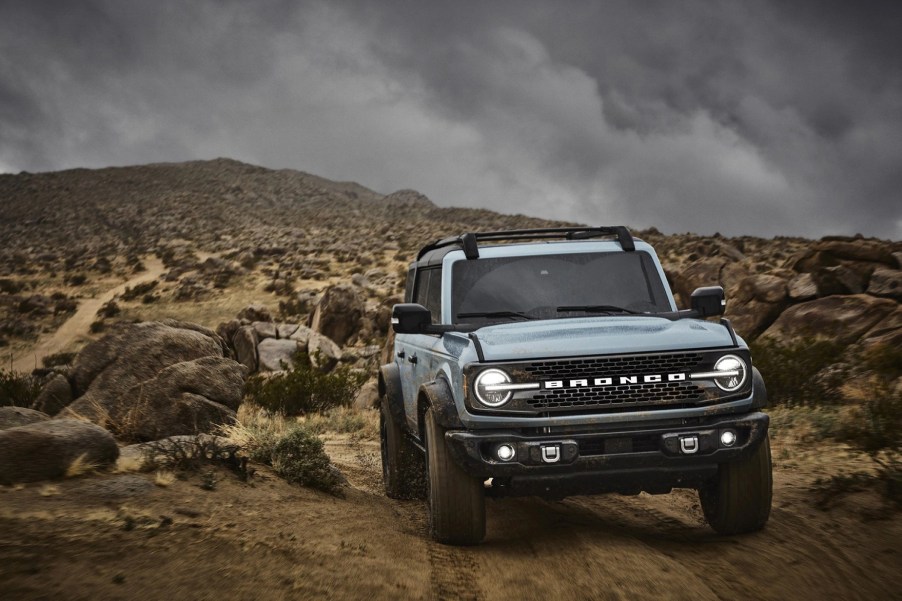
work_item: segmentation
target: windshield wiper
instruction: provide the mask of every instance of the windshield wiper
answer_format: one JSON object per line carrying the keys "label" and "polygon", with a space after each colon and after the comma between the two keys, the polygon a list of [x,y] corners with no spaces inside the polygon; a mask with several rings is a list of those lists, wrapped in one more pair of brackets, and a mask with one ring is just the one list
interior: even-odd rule
{"label": "windshield wiper", "polygon": [[620,307],[612,305],[583,305],[579,306],[561,306],[557,307],[557,312],[576,312],[599,313],[624,313],[638,315],[644,314],[643,313]]}
{"label": "windshield wiper", "polygon": [[494,311],[492,312],[481,312],[461,313],[457,314],[457,318],[477,318],[481,317],[490,318],[496,317],[517,318],[528,320],[532,320],[537,318],[521,312],[509,311]]}

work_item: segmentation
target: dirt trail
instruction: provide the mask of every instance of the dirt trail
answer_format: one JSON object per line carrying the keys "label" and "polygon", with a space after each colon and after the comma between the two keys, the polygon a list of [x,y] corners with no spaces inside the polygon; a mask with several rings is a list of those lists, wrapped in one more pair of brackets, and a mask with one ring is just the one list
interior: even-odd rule
{"label": "dirt trail", "polygon": [[0,587],[9,599],[389,599],[509,601],[513,599],[685,599],[695,601],[723,599],[902,599],[900,587],[902,522],[899,512],[867,517],[876,500],[872,493],[848,498],[828,511],[813,508],[810,488],[817,471],[804,465],[777,469],[773,517],[765,531],[750,536],[717,537],[703,524],[695,494],[686,490],[663,496],[624,497],[612,495],[548,502],[532,498],[488,501],[488,534],[483,546],[464,548],[445,547],[429,541],[424,503],[391,501],[379,492],[380,477],[376,443],[330,442],[328,450],[352,484],[343,499],[288,485],[263,469],[246,484],[227,471],[215,471],[216,490],[201,490],[202,473],[162,488],[153,485],[153,475],[103,476],[16,489],[0,487]]}
{"label": "dirt trail", "polygon": [[42,365],[41,361],[44,357],[64,350],[81,336],[88,334],[91,323],[96,319],[96,313],[103,305],[124,292],[127,287],[131,287],[156,279],[162,275],[166,269],[159,259],[151,256],[143,259],[146,270],[125,282],[93,298],[80,300],[78,308],[75,313],[53,333],[42,335],[32,350],[28,353],[15,358],[12,363],[12,370],[20,372],[28,372]]}

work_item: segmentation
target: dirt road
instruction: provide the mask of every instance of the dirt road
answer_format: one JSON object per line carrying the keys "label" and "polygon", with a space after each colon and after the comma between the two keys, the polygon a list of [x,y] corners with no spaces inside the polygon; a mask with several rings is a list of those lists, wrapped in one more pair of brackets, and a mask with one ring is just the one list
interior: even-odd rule
{"label": "dirt road", "polygon": [[872,492],[852,495],[826,511],[813,507],[810,488],[820,468],[796,462],[777,467],[774,511],[766,531],[750,536],[718,538],[703,525],[694,493],[683,491],[663,496],[573,498],[557,503],[528,498],[488,502],[488,539],[478,548],[443,547],[428,540],[424,504],[392,501],[380,494],[376,443],[350,444],[332,442],[328,449],[352,484],[343,499],[286,484],[263,469],[246,484],[227,471],[215,471],[215,491],[202,490],[202,473],[163,487],[153,485],[153,475],[107,475],[15,489],[0,487],[0,590],[4,599],[433,599],[511,600],[516,599],[689,599],[832,599],[901,599],[902,525],[898,512],[871,512],[879,504]]}
{"label": "dirt road", "polygon": [[151,256],[143,259],[146,270],[125,282],[93,298],[81,300],[75,313],[61,327],[51,334],[42,335],[31,352],[27,353],[15,358],[12,363],[12,370],[19,372],[28,372],[42,365],[42,359],[48,355],[63,351],[80,337],[88,334],[91,323],[96,319],[97,311],[106,303],[124,292],[127,287],[131,287],[159,278],[165,271],[165,267],[159,259]]}

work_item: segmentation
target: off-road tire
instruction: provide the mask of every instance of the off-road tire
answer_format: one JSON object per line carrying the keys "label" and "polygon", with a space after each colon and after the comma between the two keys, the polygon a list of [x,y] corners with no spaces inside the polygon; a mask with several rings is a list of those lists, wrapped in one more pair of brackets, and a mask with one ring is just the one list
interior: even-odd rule
{"label": "off-road tire", "polygon": [[761,530],[765,525],[769,517],[772,499],[772,469],[769,439],[766,435],[756,450],[743,459],[720,465],[718,476],[709,484],[699,490],[699,497],[706,520],[717,533],[724,535],[742,534]]}
{"label": "off-road tire", "polygon": [[380,410],[380,437],[384,488],[387,496],[394,499],[423,499],[426,495],[425,461],[422,454],[404,435],[402,426],[394,420],[388,408],[387,401],[383,398]]}
{"label": "off-road tire", "polygon": [[479,544],[485,536],[485,500],[483,482],[469,476],[454,462],[448,450],[445,438],[445,429],[438,424],[431,408],[425,414],[425,429],[427,454],[428,494],[430,514],[430,529],[433,538],[440,543],[452,545],[472,545]]}

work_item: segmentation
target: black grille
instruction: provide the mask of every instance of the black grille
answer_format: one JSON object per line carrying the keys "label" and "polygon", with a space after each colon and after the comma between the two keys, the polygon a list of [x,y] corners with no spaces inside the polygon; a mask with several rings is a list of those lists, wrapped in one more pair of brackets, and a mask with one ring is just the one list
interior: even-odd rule
{"label": "black grille", "polygon": [[[652,406],[662,408],[674,408],[692,405],[707,398],[704,388],[689,381],[661,382],[645,382],[586,387],[568,387],[557,389],[544,389],[524,401],[533,409],[541,411],[618,411]],[[698,369],[704,358],[701,353],[674,353],[669,354],[623,356],[562,360],[553,360],[533,363],[523,367],[531,381],[561,380],[578,379],[601,377],[609,377],[618,382],[618,377],[685,373]]]}
{"label": "black grille", "polygon": [[632,384],[593,388],[558,389],[544,391],[527,400],[528,404],[537,409],[545,410],[591,408],[604,408],[639,407],[648,405],[661,406],[680,405],[705,400],[705,393],[702,388],[689,382]]}
{"label": "black grille", "polygon": [[566,379],[574,376],[601,375],[609,376],[688,371],[697,366],[704,359],[701,353],[677,353],[673,354],[624,356],[616,357],[602,357],[566,360],[556,360],[533,363],[522,368],[535,379],[542,380]]}

